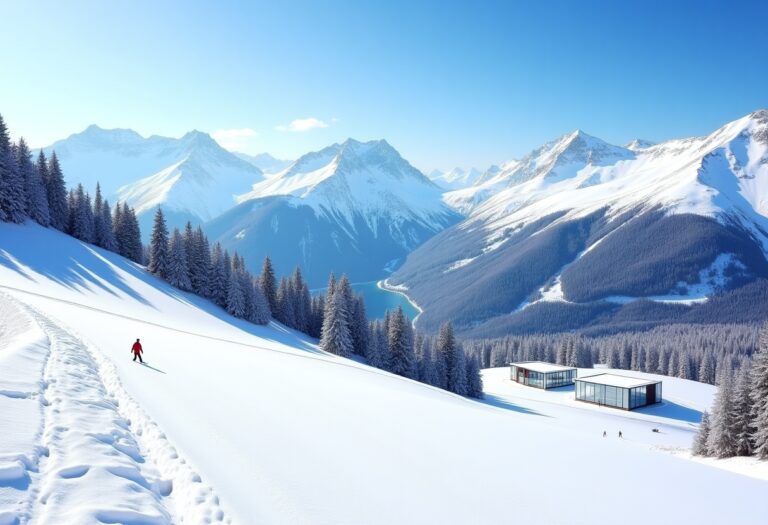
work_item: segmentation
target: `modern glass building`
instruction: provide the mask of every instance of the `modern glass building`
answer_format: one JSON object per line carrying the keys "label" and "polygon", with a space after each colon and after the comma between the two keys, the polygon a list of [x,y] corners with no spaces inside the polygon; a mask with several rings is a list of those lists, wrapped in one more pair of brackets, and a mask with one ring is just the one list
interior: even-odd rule
{"label": "modern glass building", "polygon": [[573,384],[577,374],[577,369],[573,367],[569,367],[538,361],[531,361],[529,362],[523,362],[511,363],[511,380],[529,386],[545,389],[559,387]]}
{"label": "modern glass building", "polygon": [[660,402],[662,401],[662,381],[644,379],[606,373],[575,379],[576,400],[628,410]]}

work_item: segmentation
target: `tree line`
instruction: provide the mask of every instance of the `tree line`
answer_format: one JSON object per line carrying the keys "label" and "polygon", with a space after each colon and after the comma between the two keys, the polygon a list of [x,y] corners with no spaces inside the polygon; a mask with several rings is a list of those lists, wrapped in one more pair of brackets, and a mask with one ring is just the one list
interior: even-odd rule
{"label": "tree line", "polygon": [[363,296],[354,294],[346,275],[337,280],[332,273],[324,296],[318,296],[316,314],[319,318],[322,309],[322,322],[319,336],[321,349],[337,355],[346,356],[358,355],[366,359],[369,365],[405,377],[468,397],[481,398],[483,394],[479,362],[477,358],[468,358],[460,342],[456,340],[451,322],[442,324],[438,336],[431,336],[415,331],[412,323],[400,307],[393,311],[387,311],[383,319],[368,321]]}
{"label": "tree line", "polygon": [[722,458],[738,456],[755,456],[765,461],[768,457],[768,329],[764,329],[761,335],[759,347],[753,358],[752,366],[735,370],[727,367],[720,370],[717,381],[718,389],[711,413],[705,412],[694,442],[693,451],[694,455]]}
{"label": "tree line", "polygon": [[345,357],[362,356],[372,366],[465,396],[483,397],[479,359],[468,358],[455,337],[450,323],[442,326],[438,337],[415,333],[411,321],[400,309],[388,312],[383,320],[368,321],[363,296],[354,294],[346,275],[337,280],[332,274],[326,293],[312,295],[298,266],[292,274],[277,281],[270,258],[266,256],[259,276],[250,273],[243,257],[236,252],[231,254],[218,243],[211,245],[200,225],[195,229],[189,221],[181,232],[177,227],[169,232],[162,208],[156,209],[150,244],[144,247],[135,210],[126,203],[116,203],[113,211],[97,182],[94,198],[79,184],[68,192],[59,160],[54,151],[48,159],[41,150],[35,161],[23,138],[15,145],[0,114],[0,221],[21,223],[30,218],[43,226],[55,228],[80,240],[114,252],[146,267],[149,272],[177,288],[209,299],[235,317],[263,325],[273,318],[287,326],[319,339],[322,350]]}
{"label": "tree line", "polygon": [[719,370],[726,368],[732,369],[749,368],[753,354],[758,347],[759,326],[749,324],[688,325],[689,324],[660,326],[641,332],[628,332],[599,336],[589,336],[572,333],[522,335],[511,335],[501,338],[468,340],[463,343],[468,354],[478,358],[483,368],[505,366],[514,361],[536,360],[588,368],[595,363],[601,363],[613,368],[658,374],[715,384]]}

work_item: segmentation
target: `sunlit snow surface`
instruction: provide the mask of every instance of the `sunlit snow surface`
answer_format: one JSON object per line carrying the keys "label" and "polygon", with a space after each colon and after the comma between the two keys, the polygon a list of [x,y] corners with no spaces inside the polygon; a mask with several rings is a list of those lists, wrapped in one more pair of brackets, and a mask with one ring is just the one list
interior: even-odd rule
{"label": "sunlit snow surface", "polygon": [[[0,287],[4,331],[0,351],[0,517],[0,524],[32,516],[31,523],[189,523],[378,524],[553,522],[558,523],[763,523],[767,511],[766,482],[686,459],[697,418],[713,394],[709,386],[701,396],[665,383],[664,393],[670,404],[632,413],[578,406],[563,392],[541,392],[510,385],[486,372],[487,402],[470,401],[351,361],[323,354],[312,341],[278,325],[259,327],[235,320],[207,302],[168,287],[127,261],[41,227],[0,224]],[[130,345],[141,336],[148,365],[131,362]],[[620,440],[612,435],[620,428],[627,438]],[[663,430],[658,436],[649,431],[655,425]]]}

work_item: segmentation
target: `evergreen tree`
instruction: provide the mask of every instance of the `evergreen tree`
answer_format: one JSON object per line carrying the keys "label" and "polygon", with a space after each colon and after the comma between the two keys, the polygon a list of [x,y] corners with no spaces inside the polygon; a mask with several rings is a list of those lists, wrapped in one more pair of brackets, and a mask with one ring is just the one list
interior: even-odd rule
{"label": "evergreen tree", "polygon": [[328,291],[328,295],[326,299],[324,317],[320,342],[320,348],[327,352],[345,357],[351,354],[352,348],[352,344],[349,327],[349,314],[344,296],[338,288],[332,274],[331,279],[331,286]]}
{"label": "evergreen tree", "polygon": [[103,220],[103,207],[104,201],[100,186],[101,185],[97,182],[95,195],[93,203],[93,241],[97,246],[104,247],[103,243],[105,236],[105,232]]}
{"label": "evergreen tree", "polygon": [[391,318],[389,323],[388,338],[389,360],[387,369],[395,374],[410,378],[414,378],[414,361],[413,348],[408,336],[408,322],[400,305]]}
{"label": "evergreen tree", "polygon": [[111,209],[108,200],[104,200],[102,205],[101,222],[103,230],[100,245],[105,249],[113,252],[117,252],[117,244],[114,235],[114,231],[112,221]]}
{"label": "evergreen tree", "polygon": [[735,456],[737,449],[737,437],[735,433],[735,421],[734,398],[732,372],[727,369],[721,372],[718,389],[713,408],[710,423],[710,430],[707,444],[707,448],[710,454],[719,458],[725,458]]}
{"label": "evergreen tree", "polygon": [[703,414],[702,419],[693,444],[692,453],[699,456],[709,456],[708,447],[708,443],[710,431],[710,425],[709,414],[705,411]]}
{"label": "evergreen tree", "polygon": [[456,343],[451,321],[441,325],[438,336],[435,359],[436,363],[437,386],[441,388],[453,391],[455,379],[456,353]]}
{"label": "evergreen tree", "polygon": [[289,284],[289,288],[293,310],[294,324],[294,328],[303,332],[307,331],[309,319],[309,310],[310,306],[308,289],[304,283],[300,268],[297,266],[292,275]]}
{"label": "evergreen tree", "polygon": [[453,392],[462,396],[466,396],[468,392],[468,386],[466,372],[467,365],[466,356],[460,343],[457,346],[456,358],[455,375],[453,383]]}
{"label": "evergreen tree", "polygon": [[17,161],[17,154],[12,146],[8,130],[0,115],[0,220],[9,222],[20,223],[24,221],[26,214],[27,199],[24,178],[19,172],[19,167]]}
{"label": "evergreen tree", "polygon": [[472,357],[467,360],[467,370],[466,374],[467,378],[467,396],[475,398],[483,398],[483,386],[480,368],[477,357]]}
{"label": "evergreen tree", "polygon": [[743,456],[751,455],[753,451],[752,441],[753,425],[751,408],[752,408],[750,373],[749,367],[743,366],[737,373],[734,389],[734,403],[733,407],[734,427],[734,433],[736,440],[736,455]]}
{"label": "evergreen tree", "polygon": [[262,290],[262,292],[266,298],[273,313],[277,311],[277,288],[275,275],[271,260],[268,255],[264,260],[261,273],[259,277],[259,284]]}
{"label": "evergreen tree", "polygon": [[90,200],[85,191],[82,184],[78,184],[76,190],[70,194],[69,202],[68,206],[70,213],[68,233],[76,238],[85,242],[93,242],[93,218]]}
{"label": "evergreen tree", "polygon": [[353,353],[360,355],[365,355],[366,349],[368,345],[368,340],[369,334],[367,316],[364,299],[361,294],[353,298],[353,304],[351,325],[351,329],[353,344]]}
{"label": "evergreen tree", "polygon": [[220,243],[216,243],[212,249],[211,258],[211,263],[209,279],[209,296],[213,302],[222,307],[226,307],[226,301],[228,285],[228,279],[226,273],[224,253]]}
{"label": "evergreen tree", "polygon": [[[44,173],[47,174],[47,179],[43,181],[45,183],[49,209],[50,221],[50,225],[61,231],[65,231],[68,225],[69,211],[67,205],[67,196],[66,187],[62,170],[57,155],[53,152]],[[40,167],[40,163],[45,161],[45,157],[41,154],[38,161],[38,167]]]}
{"label": "evergreen tree", "polygon": [[708,352],[704,354],[704,355],[701,361],[698,373],[698,380],[702,382],[710,384],[714,384],[715,375],[714,370],[714,365],[712,355]]}
{"label": "evergreen tree", "polygon": [[191,286],[189,279],[188,263],[185,244],[181,235],[178,229],[174,229],[168,248],[166,270],[166,280],[173,286],[183,290],[190,290]]}
{"label": "evergreen tree", "polygon": [[760,335],[759,349],[753,356],[751,387],[752,409],[751,414],[753,427],[752,444],[756,455],[761,459],[768,459],[768,327],[764,327]]}
{"label": "evergreen tree", "polygon": [[39,172],[32,159],[30,151],[23,138],[21,138],[16,150],[18,171],[24,183],[26,198],[26,213],[33,220],[46,227],[50,224],[47,196],[44,185]]}
{"label": "evergreen tree", "polygon": [[257,280],[249,276],[248,297],[246,302],[248,305],[248,320],[256,324],[265,325],[269,323],[271,316],[268,302],[262,293],[261,288]]}
{"label": "evergreen tree", "polygon": [[116,213],[114,224],[115,234],[119,254],[135,262],[141,264],[143,260],[143,248],[141,242],[141,236],[137,218],[133,209],[128,206],[127,203],[123,203],[121,208],[118,203],[118,208],[121,211]]}
{"label": "evergreen tree", "polygon": [[152,273],[163,279],[168,279],[168,253],[169,245],[168,232],[164,215],[162,209],[158,207],[154,219],[153,229],[150,242],[148,270]]}
{"label": "evergreen tree", "polygon": [[286,278],[281,278],[278,286],[277,295],[277,310],[275,313],[275,318],[280,322],[291,328],[295,328],[296,326],[294,296],[291,292],[290,283]]}
{"label": "evergreen tree", "polygon": [[199,225],[194,234],[197,255],[196,262],[198,266],[197,270],[193,273],[193,287],[200,296],[207,297],[211,297],[211,292],[209,278],[212,262],[210,245],[207,237]]}
{"label": "evergreen tree", "polygon": [[242,282],[239,275],[239,270],[235,270],[230,273],[229,285],[227,292],[227,302],[226,309],[228,313],[238,318],[243,318],[246,314],[246,302],[245,293],[242,287]]}

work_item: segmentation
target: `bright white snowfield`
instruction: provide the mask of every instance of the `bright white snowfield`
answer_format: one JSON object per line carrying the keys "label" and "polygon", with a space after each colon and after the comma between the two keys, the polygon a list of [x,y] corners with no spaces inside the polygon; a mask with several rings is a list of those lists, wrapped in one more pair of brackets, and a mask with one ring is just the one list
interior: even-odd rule
{"label": "bright white snowfield", "polygon": [[[121,258],[39,226],[0,224],[0,435],[0,524],[182,523],[297,524],[700,523],[764,524],[768,510],[768,483],[688,459],[684,451],[671,454],[668,449],[689,448],[698,415],[713,393],[709,387],[664,379],[665,405],[630,413],[575,404],[564,390],[545,392],[510,384],[507,368],[486,371],[487,403],[472,401],[317,351],[315,343],[277,325],[259,327],[235,320],[207,302],[172,289]],[[132,363],[129,349],[136,336],[142,339],[148,366]],[[621,428],[623,441],[612,435]]]}

